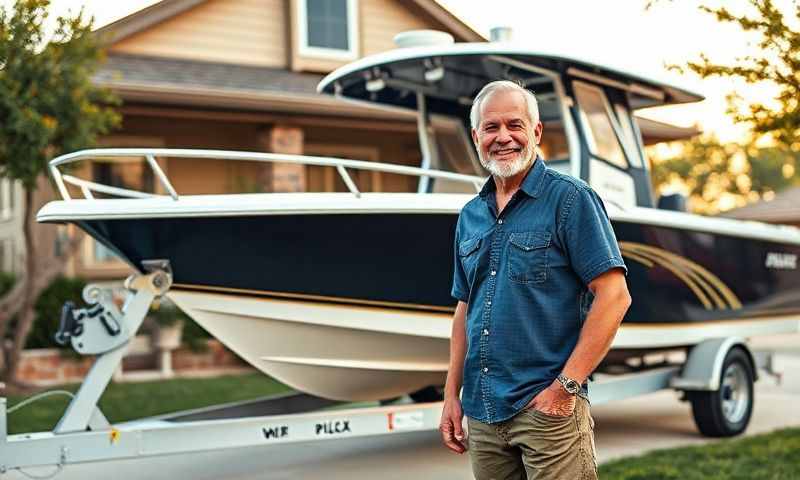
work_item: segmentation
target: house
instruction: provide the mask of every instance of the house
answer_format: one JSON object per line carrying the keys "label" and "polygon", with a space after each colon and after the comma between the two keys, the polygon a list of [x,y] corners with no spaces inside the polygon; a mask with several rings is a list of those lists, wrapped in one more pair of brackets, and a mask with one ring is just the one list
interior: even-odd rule
{"label": "house", "polygon": [[744,220],[753,220],[771,223],[784,224],[800,227],[800,186],[794,186],[786,189],[778,193],[770,200],[764,200],[725,212],[722,216]]}

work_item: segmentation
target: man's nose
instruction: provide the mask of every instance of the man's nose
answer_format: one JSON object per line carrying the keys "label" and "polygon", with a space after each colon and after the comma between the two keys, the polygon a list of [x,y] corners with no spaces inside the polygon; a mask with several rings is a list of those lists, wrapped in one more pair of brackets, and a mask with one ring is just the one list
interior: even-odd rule
{"label": "man's nose", "polygon": [[510,134],[510,132],[505,126],[499,127],[495,141],[499,143],[507,143],[513,140]]}

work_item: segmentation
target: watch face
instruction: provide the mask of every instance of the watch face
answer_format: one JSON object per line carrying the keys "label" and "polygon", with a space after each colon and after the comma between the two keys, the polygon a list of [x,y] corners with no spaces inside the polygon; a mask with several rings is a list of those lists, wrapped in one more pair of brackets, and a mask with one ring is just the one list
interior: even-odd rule
{"label": "watch face", "polygon": [[577,381],[573,380],[569,380],[565,386],[568,392],[571,393],[578,393],[580,390],[580,386]]}

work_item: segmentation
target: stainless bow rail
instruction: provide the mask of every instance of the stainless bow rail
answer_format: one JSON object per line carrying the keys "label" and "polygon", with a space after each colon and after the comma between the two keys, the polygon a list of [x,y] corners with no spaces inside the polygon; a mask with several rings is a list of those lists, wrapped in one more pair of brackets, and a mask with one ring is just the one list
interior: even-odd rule
{"label": "stainless bow rail", "polygon": [[73,200],[65,184],[70,184],[79,187],[85,198],[94,199],[93,191],[129,198],[138,198],[161,197],[161,195],[102,184],[61,173],[59,167],[73,163],[92,159],[123,158],[139,157],[144,159],[151,169],[161,185],[173,200],[179,200],[179,195],[157,162],[155,157],[208,159],[278,163],[287,163],[320,166],[327,166],[335,168],[350,192],[357,196],[361,194],[347,169],[363,170],[413,176],[423,179],[429,178],[447,180],[469,184],[479,191],[485,179],[481,177],[416,167],[365,161],[327,157],[269,153],[216,150],[152,148],[106,148],[83,150],[57,157],[48,164],[63,200]]}

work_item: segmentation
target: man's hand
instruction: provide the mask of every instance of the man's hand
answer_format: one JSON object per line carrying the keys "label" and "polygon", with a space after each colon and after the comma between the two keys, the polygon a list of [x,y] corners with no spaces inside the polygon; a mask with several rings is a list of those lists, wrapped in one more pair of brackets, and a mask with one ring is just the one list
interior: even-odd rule
{"label": "man's hand", "polygon": [[567,417],[573,414],[576,403],[576,396],[566,392],[558,380],[554,380],[554,382],[544,390],[538,394],[526,405],[526,409],[531,408],[552,416],[560,416]]}
{"label": "man's hand", "polygon": [[462,426],[463,413],[460,401],[457,397],[453,399],[445,399],[439,429],[441,433],[442,439],[446,447],[455,452],[461,454],[465,452],[466,448],[464,444],[464,434]]}

